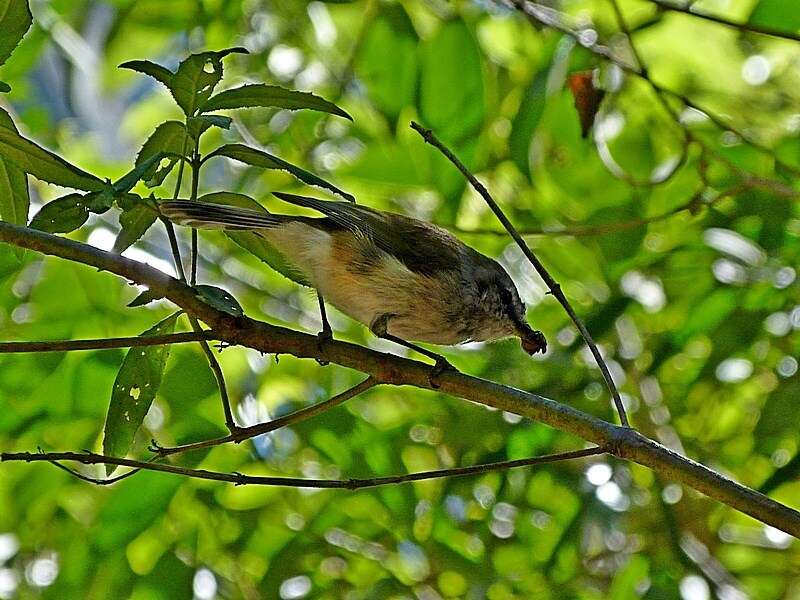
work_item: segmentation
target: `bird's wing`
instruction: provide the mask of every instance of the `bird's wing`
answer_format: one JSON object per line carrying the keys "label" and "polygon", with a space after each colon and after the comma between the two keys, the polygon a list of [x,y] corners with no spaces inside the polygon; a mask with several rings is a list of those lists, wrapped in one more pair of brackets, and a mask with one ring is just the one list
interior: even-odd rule
{"label": "bird's wing", "polygon": [[379,211],[366,207],[345,202],[329,201],[279,192],[272,192],[276,197],[293,204],[315,210],[323,214],[339,226],[366,239],[385,252],[393,256],[414,272],[429,275],[442,270],[459,270],[462,243],[447,232],[429,223],[401,215]]}
{"label": "bird's wing", "polygon": [[176,223],[203,229],[260,229],[274,227],[285,222],[287,218],[281,215],[274,215],[266,211],[260,211],[239,207],[204,202],[184,201],[166,201],[158,205],[162,214]]}

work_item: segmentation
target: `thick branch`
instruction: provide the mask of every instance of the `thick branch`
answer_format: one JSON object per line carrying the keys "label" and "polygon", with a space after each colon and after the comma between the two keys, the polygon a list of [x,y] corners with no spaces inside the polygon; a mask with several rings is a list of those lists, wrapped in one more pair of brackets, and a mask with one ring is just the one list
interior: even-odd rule
{"label": "thick branch", "polygon": [[609,369],[590,333],[581,320],[577,315],[558,284],[535,255],[485,187],[466,167],[436,136],[431,130],[424,127],[413,121],[410,126],[421,135],[425,141],[435,147],[459,170],[472,186],[482,197],[531,264],[545,283],[551,293],[563,307],[579,331],[590,350],[603,376],[617,409],[622,425],[628,426],[629,424],[623,403]]}
{"label": "thick branch", "polygon": [[223,473],[159,463],[112,457],[91,453],[60,452],[48,453],[0,453],[0,461],[50,462],[85,481],[103,485],[131,475],[134,471],[119,476],[113,480],[100,480],[85,476],[61,465],[57,462],[62,460],[79,462],[85,464],[107,464],[129,467],[139,470],[149,470],[163,472],[201,479],[229,482],[238,485],[255,485],[312,488],[334,488],[354,490],[364,488],[446,477],[453,477],[576,459],[606,453],[605,449],[600,446],[576,451],[471,466],[365,479],[332,480],[261,476],[251,476],[238,473]]}
{"label": "thick branch", "polygon": [[[433,389],[430,382],[431,366],[419,362],[379,352],[346,342],[332,341],[320,347],[316,336],[270,325],[244,317],[237,318],[217,310],[203,302],[190,287],[152,267],[75,241],[27,228],[0,222],[0,241],[89,265],[146,285],[206,322],[222,340],[231,344],[245,346],[267,353],[286,353],[302,358],[318,358],[369,374],[381,383]],[[436,379],[437,391],[536,420],[605,448],[615,455],[652,468],[665,477],[686,485],[776,528],[800,538],[800,513],[676,453],[630,429],[608,423],[568,406],[540,396],[460,373],[447,371]]]}

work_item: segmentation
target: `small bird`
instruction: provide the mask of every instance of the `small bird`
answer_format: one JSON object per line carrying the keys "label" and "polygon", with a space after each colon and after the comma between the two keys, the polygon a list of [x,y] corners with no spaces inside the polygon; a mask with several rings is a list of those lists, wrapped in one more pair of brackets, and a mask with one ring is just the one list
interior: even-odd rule
{"label": "small bird", "polygon": [[324,299],[348,316],[368,326],[374,334],[411,348],[436,360],[436,373],[451,367],[443,357],[411,343],[415,341],[443,345],[453,345],[473,341],[490,341],[512,336],[520,337],[523,350],[532,355],[547,348],[543,333],[532,329],[526,320],[526,309],[510,276],[499,263],[468,246],[444,229],[423,221],[346,202],[332,201],[275,192],[281,200],[322,213],[323,217],[291,216],[218,204],[186,201],[170,201],[159,204],[162,214],[178,224],[204,229],[252,230],[278,250],[297,273],[317,290],[323,319],[322,337],[330,337],[331,330],[325,315]]}

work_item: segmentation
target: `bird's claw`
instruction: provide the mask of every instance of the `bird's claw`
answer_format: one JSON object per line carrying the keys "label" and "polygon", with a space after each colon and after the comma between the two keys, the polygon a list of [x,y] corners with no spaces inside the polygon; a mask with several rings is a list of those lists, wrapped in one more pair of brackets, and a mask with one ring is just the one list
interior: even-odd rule
{"label": "bird's claw", "polygon": [[443,357],[438,357],[436,361],[428,375],[428,379],[432,388],[439,388],[440,386],[437,380],[444,372],[449,371],[457,372],[457,369],[453,366]]}
{"label": "bird's claw", "polygon": [[[329,342],[333,340],[333,336],[332,331],[329,327],[324,327],[317,335],[317,348],[319,353],[322,354],[324,351],[324,346]],[[322,358],[317,358],[315,360],[322,366],[326,366],[330,362]]]}

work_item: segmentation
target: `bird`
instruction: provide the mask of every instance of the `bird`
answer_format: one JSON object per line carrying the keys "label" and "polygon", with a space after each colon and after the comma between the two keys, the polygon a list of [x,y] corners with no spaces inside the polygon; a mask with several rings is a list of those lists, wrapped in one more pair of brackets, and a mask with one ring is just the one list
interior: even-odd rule
{"label": "bird", "polygon": [[329,339],[332,332],[325,313],[326,301],[348,316],[365,325],[377,336],[413,349],[434,360],[436,374],[453,367],[443,357],[414,343],[419,342],[448,346],[471,342],[493,341],[509,337],[519,337],[522,349],[531,355],[546,351],[547,343],[543,333],[533,329],[526,320],[526,308],[511,277],[497,261],[476,251],[443,228],[422,220],[349,202],[327,200],[273,191],[280,200],[321,213],[320,217],[288,215],[209,202],[177,200],[161,202],[159,206],[162,215],[175,223],[200,229],[252,230],[275,248],[299,277],[317,290],[323,323],[321,338]]}

